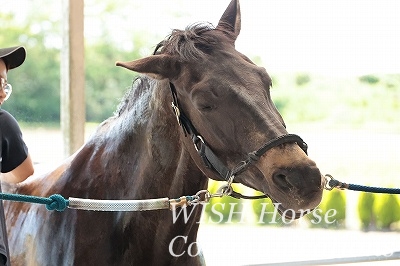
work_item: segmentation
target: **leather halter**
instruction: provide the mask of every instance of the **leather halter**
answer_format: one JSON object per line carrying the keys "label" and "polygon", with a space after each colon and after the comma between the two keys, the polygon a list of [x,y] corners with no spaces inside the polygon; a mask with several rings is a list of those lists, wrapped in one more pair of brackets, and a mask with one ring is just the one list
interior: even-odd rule
{"label": "leather halter", "polygon": [[[297,143],[302,150],[307,154],[307,144],[298,135],[292,134],[285,134],[277,137],[265,143],[262,147],[255,151],[248,153],[247,158],[239,163],[232,169],[230,169],[225,165],[220,160],[206,143],[202,137],[197,131],[189,119],[179,107],[179,103],[175,86],[171,82],[169,83],[173,100],[171,104],[179,125],[181,126],[186,137],[189,134],[199,155],[207,167],[213,170],[221,177],[221,181],[227,181],[229,185],[232,183],[235,176],[245,171],[249,166],[257,161],[265,153],[269,150],[285,143]],[[232,196],[236,196],[244,198],[264,198],[268,196],[257,196],[253,197],[245,196],[233,191]]]}

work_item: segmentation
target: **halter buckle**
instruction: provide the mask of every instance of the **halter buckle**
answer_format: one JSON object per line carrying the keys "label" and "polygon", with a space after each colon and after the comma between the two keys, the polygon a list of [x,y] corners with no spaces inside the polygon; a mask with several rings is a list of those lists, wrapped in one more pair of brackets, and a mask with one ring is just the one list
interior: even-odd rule
{"label": "halter buckle", "polygon": [[193,139],[194,146],[197,152],[199,152],[201,150],[201,146],[200,149],[197,144],[198,144],[200,140],[201,144],[205,144],[204,139],[203,140],[202,136],[198,135],[196,135]]}
{"label": "halter buckle", "polygon": [[171,105],[174,113],[176,117],[177,121],[180,127],[181,126],[182,126],[180,117],[181,115],[179,107],[177,105],[176,106],[174,102],[171,102]]}

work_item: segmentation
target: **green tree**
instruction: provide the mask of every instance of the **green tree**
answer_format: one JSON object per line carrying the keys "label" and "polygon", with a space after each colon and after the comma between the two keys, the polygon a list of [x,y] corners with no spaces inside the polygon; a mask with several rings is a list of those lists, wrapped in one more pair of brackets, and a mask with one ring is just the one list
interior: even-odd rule
{"label": "green tree", "polygon": [[8,78],[14,89],[12,98],[8,102],[4,104],[4,108],[11,112],[21,121],[35,122],[50,121],[59,121],[60,108],[59,91],[59,50],[49,45],[45,47],[45,43],[55,34],[57,23],[54,26],[47,17],[45,21],[39,13],[29,15],[26,24],[15,24],[15,15],[11,14],[4,14],[0,15],[0,20],[5,34],[0,37],[0,47],[19,45],[25,45],[28,55],[24,64],[17,71],[10,71]]}
{"label": "green tree", "polygon": [[[26,1],[27,9],[26,17],[22,20],[17,16],[18,11],[0,13],[0,22],[2,26],[2,31],[8,33],[0,35],[0,47],[23,45],[27,50],[27,57],[25,63],[16,71],[10,71],[9,80],[14,88],[13,96],[8,102],[4,104],[4,108],[13,113],[19,121],[34,122],[51,122],[60,123],[60,73],[61,25],[61,1],[36,0],[34,1]],[[152,34],[139,33],[135,30],[127,30],[129,25],[125,25],[126,35],[134,38],[125,37],[125,45],[121,45],[118,39],[113,38],[115,27],[109,23],[116,20],[124,21],[126,15],[125,4],[118,5],[111,1],[92,0],[85,2],[85,21],[94,18],[96,22],[101,24],[96,26],[99,30],[94,37],[90,33],[85,40],[85,97],[87,121],[94,122],[100,122],[112,115],[125,91],[131,84],[137,73],[132,72],[115,66],[117,60],[127,61],[137,59],[149,54],[156,43],[148,43],[156,38]],[[128,46],[126,39],[133,39]],[[125,2],[131,6],[130,0]],[[148,47],[147,51],[142,47]],[[122,10],[124,15],[120,16]],[[102,14],[101,18],[97,14]],[[91,33],[87,28],[87,32]]]}
{"label": "green tree", "polygon": [[300,87],[301,86],[308,84],[311,80],[310,76],[309,74],[301,73],[303,74],[298,74],[295,79],[296,79],[296,85]]}
{"label": "green tree", "polygon": [[109,43],[97,43],[86,47],[85,51],[86,55],[85,73],[86,81],[85,87],[86,107],[86,117],[87,121],[95,122],[99,122],[111,116],[115,110],[120,100],[123,96],[125,91],[131,84],[137,74],[133,72],[115,66],[115,61],[120,60],[127,61],[139,58],[138,52],[129,53],[116,49]]}
{"label": "green tree", "polygon": [[379,78],[374,75],[366,75],[359,77],[359,81],[365,83],[373,85],[374,84],[378,83],[380,81]]}

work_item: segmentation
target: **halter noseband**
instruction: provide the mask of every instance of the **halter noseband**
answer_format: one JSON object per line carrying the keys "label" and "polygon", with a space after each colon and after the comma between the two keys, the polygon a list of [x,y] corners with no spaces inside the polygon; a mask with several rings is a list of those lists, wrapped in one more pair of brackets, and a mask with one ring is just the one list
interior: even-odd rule
{"label": "halter noseband", "polygon": [[[231,185],[235,176],[243,172],[252,164],[257,161],[265,153],[269,150],[282,144],[296,142],[303,151],[307,154],[307,144],[298,135],[292,134],[285,134],[277,137],[269,141],[257,150],[248,154],[246,159],[242,161],[232,169],[230,169],[222,163],[220,159],[214,153],[194,127],[190,120],[180,109],[175,86],[170,82],[170,87],[173,101],[171,104],[179,125],[182,127],[185,135],[189,134],[199,155],[207,167],[216,171],[223,181],[227,181],[229,186]],[[235,193],[241,196],[246,197],[237,193]]]}

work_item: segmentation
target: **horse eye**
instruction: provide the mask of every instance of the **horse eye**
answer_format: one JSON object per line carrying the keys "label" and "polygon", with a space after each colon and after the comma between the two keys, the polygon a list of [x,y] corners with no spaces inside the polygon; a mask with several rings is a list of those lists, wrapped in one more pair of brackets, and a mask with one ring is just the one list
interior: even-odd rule
{"label": "horse eye", "polygon": [[194,92],[193,95],[193,102],[196,108],[201,112],[208,112],[215,109],[216,108],[214,96],[213,98],[212,94],[208,91],[203,90],[199,90]]}
{"label": "horse eye", "polygon": [[200,107],[199,105],[199,110],[201,111],[208,112],[214,109],[214,106],[210,105],[201,105]]}
{"label": "horse eye", "polygon": [[200,103],[201,102],[197,103],[196,104],[197,109],[201,112],[207,112],[211,111],[215,109],[215,107],[212,103],[208,102],[204,102]]}

